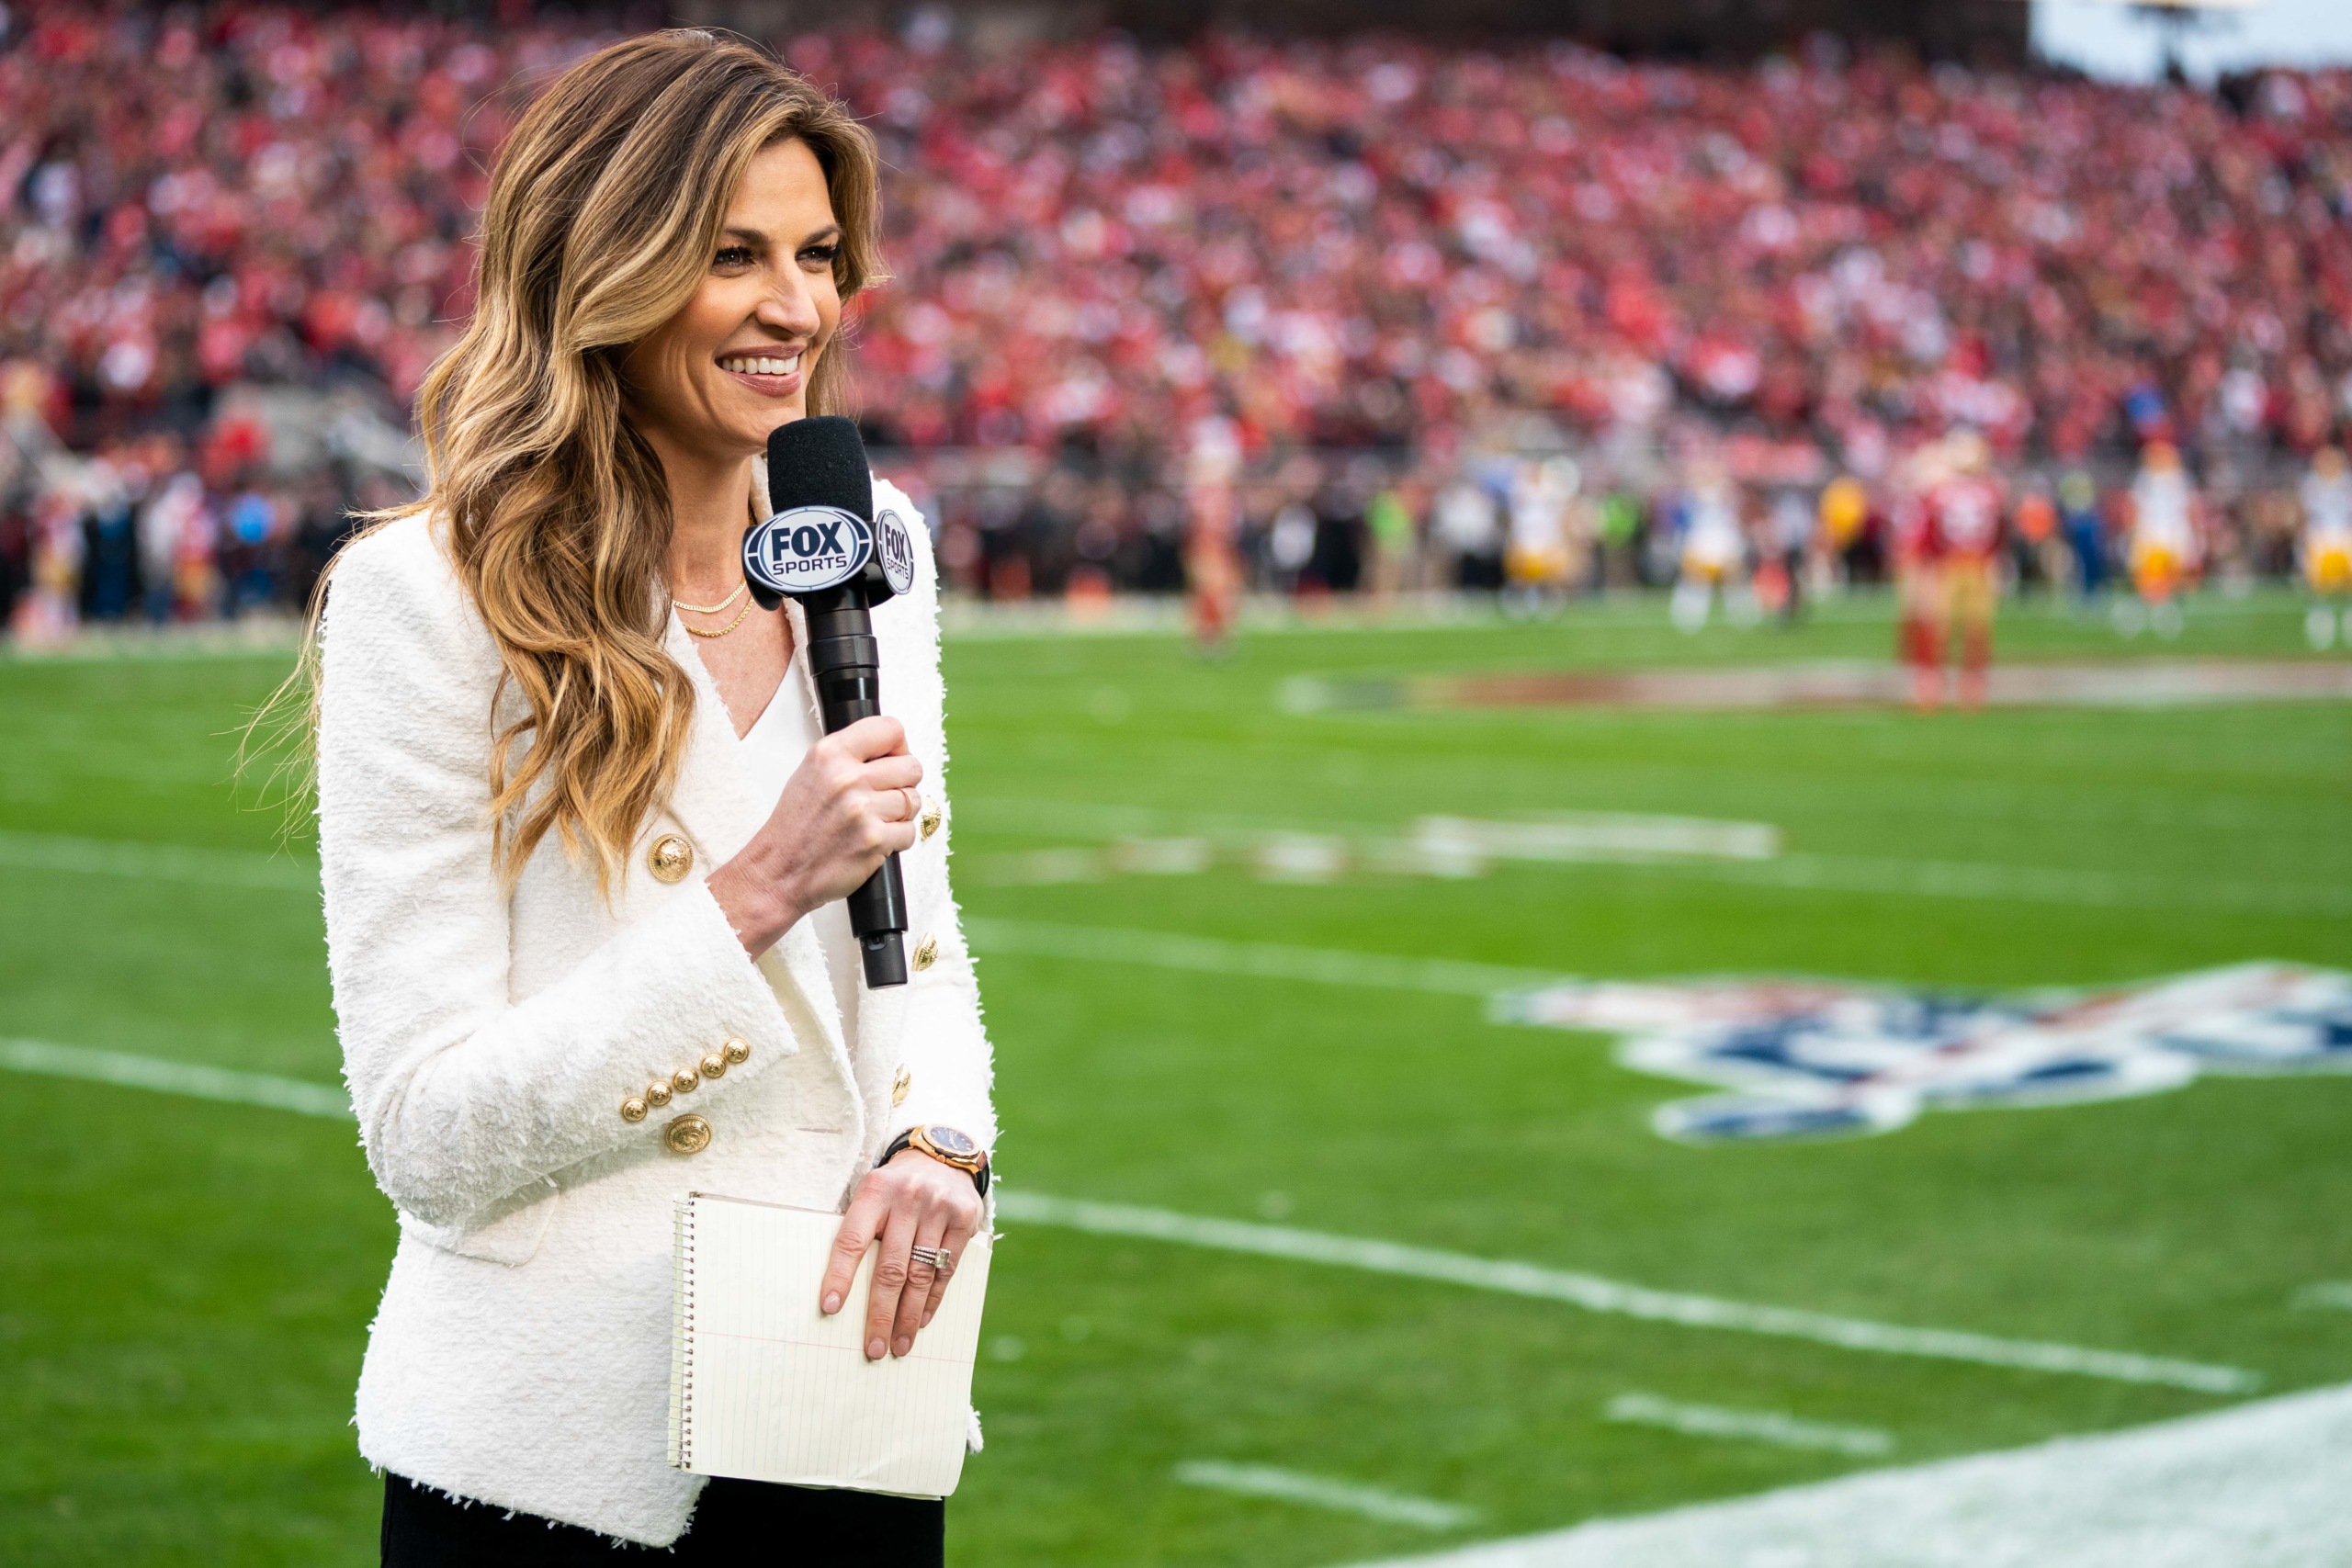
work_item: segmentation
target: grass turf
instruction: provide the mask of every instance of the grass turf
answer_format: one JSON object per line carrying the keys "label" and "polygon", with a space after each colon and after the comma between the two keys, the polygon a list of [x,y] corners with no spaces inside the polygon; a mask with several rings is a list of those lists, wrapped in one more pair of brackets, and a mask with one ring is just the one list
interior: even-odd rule
{"label": "grass turf", "polygon": [[[2352,881],[2352,706],[2297,704],[2136,711],[1668,713],[1558,711],[1283,714],[1273,698],[1285,677],[1878,656],[1891,638],[1875,605],[1851,604],[1809,627],[1673,637],[1647,604],[1597,607],[1552,624],[1259,634],[1214,664],[1168,637],[967,637],[949,644],[959,887],[969,913],[1627,976],[1755,969],[1997,987],[2115,981],[2257,956],[2342,963],[2352,919],[2329,895]],[[2346,1079],[2211,1081],[2155,1099],[2074,1109],[1933,1115],[1891,1136],[1855,1142],[1700,1151],[1657,1139],[1647,1109],[1694,1090],[1617,1069],[1599,1037],[1487,1023],[1474,1000],[982,953],[1011,1180],[1025,1188],[1423,1243],[1749,1300],[2245,1365],[2278,1391],[2342,1378],[2352,1362],[2352,1315],[2290,1308],[2298,1286],[2352,1275]],[[1886,1428],[1908,1461],[2211,1408],[2199,1395],[1597,1317],[1562,1306],[1296,1264],[1017,1226],[1000,1256],[978,1394],[991,1438],[951,1509],[951,1559],[966,1564],[1329,1563],[1834,1474],[1861,1461],[1609,1424],[1602,1406],[1628,1390]],[[352,1452],[349,1391],[394,1232],[345,1128],[280,1113],[12,1075],[0,1112],[0,1557],[31,1564],[370,1562],[376,1485]],[[126,879],[0,864],[0,1032],[332,1080],[334,1064],[315,898],[296,889]],[[1033,854],[1136,831],[1395,829],[1428,812],[1488,816],[1566,808],[1679,812],[1777,823],[1796,852],[1875,866],[1951,861],[2119,878],[2129,897],[1971,897],[1785,888],[1628,866],[1507,867],[1469,882],[1364,874],[1317,886],[1262,883],[1238,868],[1036,886],[1018,874]],[[266,657],[0,663],[0,830],[267,852],[277,821],[229,787],[230,730],[279,672]],[[1480,1521],[1453,1536],[1177,1485],[1172,1467],[1197,1459],[1271,1464],[1469,1506]],[[2171,655],[2294,655],[2300,609],[2286,598],[2199,605]],[[2004,623],[2009,657],[2138,657],[2101,625],[2040,611]]]}

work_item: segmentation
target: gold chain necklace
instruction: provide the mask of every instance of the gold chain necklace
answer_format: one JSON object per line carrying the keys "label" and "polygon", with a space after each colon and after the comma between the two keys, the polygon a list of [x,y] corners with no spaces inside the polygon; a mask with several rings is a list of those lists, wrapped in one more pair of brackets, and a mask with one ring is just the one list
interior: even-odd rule
{"label": "gold chain necklace", "polygon": [[[748,597],[733,620],[725,626],[716,630],[704,630],[680,621],[692,637],[706,639],[718,639],[729,635],[740,627],[748,617],[753,606]],[[748,580],[740,582],[735,590],[715,604],[707,606],[688,604],[673,597],[672,602],[675,608],[695,614],[715,615],[722,612],[739,597],[748,593]],[[752,520],[756,524],[758,517],[755,506],[752,510]]]}
{"label": "gold chain necklace", "polygon": [[[680,622],[693,637],[707,639],[717,639],[730,634],[741,626],[748,617],[753,606],[751,601],[747,599],[732,621],[725,627],[715,630],[704,630]],[[693,606],[683,606],[679,607],[692,610]]]}
{"label": "gold chain necklace", "polygon": [[740,582],[734,591],[716,604],[708,605],[693,604],[673,597],[672,602],[677,608],[701,615],[715,615],[723,613],[733,604],[736,599],[747,591],[748,581]]}

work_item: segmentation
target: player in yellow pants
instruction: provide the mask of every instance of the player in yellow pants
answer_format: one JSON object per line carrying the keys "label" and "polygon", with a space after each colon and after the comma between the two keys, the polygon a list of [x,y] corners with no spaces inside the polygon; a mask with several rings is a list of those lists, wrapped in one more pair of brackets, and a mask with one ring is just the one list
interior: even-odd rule
{"label": "player in yellow pants", "polygon": [[2314,649],[2324,649],[2337,643],[2340,626],[2343,641],[2352,647],[2352,478],[2343,451],[2330,446],[2318,452],[2301,489],[2303,514],[2298,549],[2304,578],[2316,599],[2306,616],[2307,637]]}
{"label": "player in yellow pants", "polygon": [[1962,708],[1981,708],[1986,697],[1997,593],[1995,563],[1989,556],[1971,554],[1947,557],[1941,568],[1945,626],[1958,630],[1962,642],[1959,696]]}
{"label": "player in yellow pants", "polygon": [[2134,513],[2127,563],[2140,601],[2139,614],[2118,621],[2129,636],[2138,630],[2142,615],[2161,637],[2179,636],[2183,618],[2178,598],[2199,563],[2192,488],[2177,449],[2165,441],[2152,441],[2146,448],[2132,491]]}

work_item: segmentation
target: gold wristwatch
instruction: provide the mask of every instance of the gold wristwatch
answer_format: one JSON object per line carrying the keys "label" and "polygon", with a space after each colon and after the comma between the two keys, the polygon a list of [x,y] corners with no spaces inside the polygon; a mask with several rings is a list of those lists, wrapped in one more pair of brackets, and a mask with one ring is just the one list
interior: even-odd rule
{"label": "gold wristwatch", "polygon": [[898,1135],[876,1160],[876,1168],[886,1165],[899,1153],[910,1147],[970,1176],[978,1192],[984,1197],[989,1185],[990,1173],[989,1155],[966,1134],[954,1128],[936,1124],[914,1127]]}

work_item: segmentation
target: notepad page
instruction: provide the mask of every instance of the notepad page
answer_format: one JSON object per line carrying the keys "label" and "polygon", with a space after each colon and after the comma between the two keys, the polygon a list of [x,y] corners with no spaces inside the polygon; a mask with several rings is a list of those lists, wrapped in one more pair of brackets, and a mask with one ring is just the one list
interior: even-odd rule
{"label": "notepad page", "polygon": [[818,1310],[819,1292],[841,1215],[697,1193],[679,1206],[677,1314],[673,1378],[672,1463],[695,1473],[934,1497],[954,1492],[966,1451],[972,1380],[989,1261],[989,1238],[976,1236],[963,1248],[936,1318],[918,1335],[910,1356],[868,1362],[862,1347],[876,1250],[869,1247],[842,1310],[828,1317]]}

